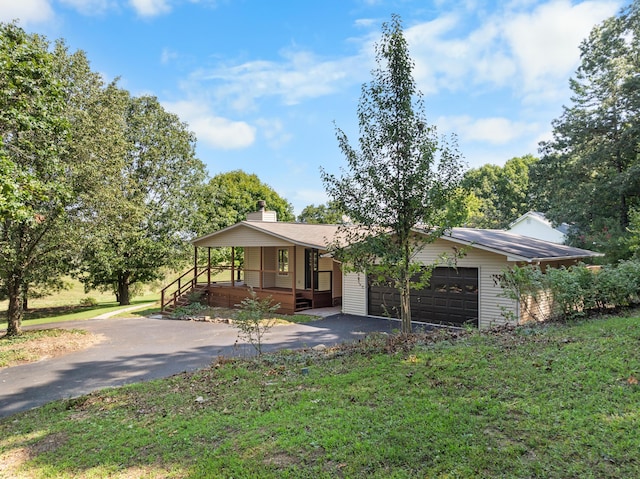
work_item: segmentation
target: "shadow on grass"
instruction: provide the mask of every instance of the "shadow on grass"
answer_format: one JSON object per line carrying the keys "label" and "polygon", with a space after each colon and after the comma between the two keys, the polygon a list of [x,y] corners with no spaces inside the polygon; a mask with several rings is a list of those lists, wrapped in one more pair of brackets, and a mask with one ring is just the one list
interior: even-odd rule
{"label": "shadow on grass", "polygon": [[[24,312],[23,318],[23,322],[34,320],[59,318],[64,319],[70,315],[76,315],[80,313],[91,313],[95,312],[95,317],[104,312],[118,308],[125,308],[128,306],[120,306],[117,302],[113,302],[101,303],[95,306],[67,305],[54,307],[32,308]],[[0,312],[0,325],[7,324],[6,311]],[[151,302],[147,299],[139,299],[141,300],[132,301],[130,306],[134,306],[140,304]],[[144,316],[143,312],[148,310],[140,310],[136,311],[137,315]],[[148,314],[153,314],[153,308],[150,308]]]}

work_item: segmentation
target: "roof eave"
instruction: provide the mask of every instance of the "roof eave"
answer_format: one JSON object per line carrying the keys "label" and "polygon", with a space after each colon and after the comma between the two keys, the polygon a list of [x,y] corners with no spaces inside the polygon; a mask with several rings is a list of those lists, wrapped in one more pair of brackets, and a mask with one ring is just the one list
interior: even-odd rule
{"label": "roof eave", "polygon": [[575,255],[559,257],[551,257],[533,258],[528,261],[530,262],[556,261],[575,260],[596,257],[602,257],[606,255],[602,253],[591,252],[593,253],[586,255]]}
{"label": "roof eave", "polygon": [[266,234],[284,241],[293,245],[317,249],[324,250],[328,249],[327,245],[321,245],[301,242],[259,227],[258,222],[244,221],[240,222],[204,236],[191,241],[194,246],[198,246],[196,243],[240,226],[245,226],[256,231]]}

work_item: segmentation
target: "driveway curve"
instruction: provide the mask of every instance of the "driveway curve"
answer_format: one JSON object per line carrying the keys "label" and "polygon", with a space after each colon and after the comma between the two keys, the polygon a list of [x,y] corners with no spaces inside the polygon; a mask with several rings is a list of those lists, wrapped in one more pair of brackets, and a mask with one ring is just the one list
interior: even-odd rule
{"label": "driveway curve", "polygon": [[[208,366],[218,356],[236,357],[241,356],[253,356],[255,351],[250,344],[236,344],[238,330],[226,324],[146,318],[124,319],[109,318],[51,324],[46,327],[77,328],[105,336],[107,340],[85,350],[34,363],[0,369],[0,418],[36,407],[58,399],[69,399],[101,389],[168,376]],[[347,341],[359,340],[371,332],[392,332],[400,326],[398,322],[381,319],[338,314],[308,323],[275,326],[266,335],[263,351],[311,347],[321,344],[328,346]]]}

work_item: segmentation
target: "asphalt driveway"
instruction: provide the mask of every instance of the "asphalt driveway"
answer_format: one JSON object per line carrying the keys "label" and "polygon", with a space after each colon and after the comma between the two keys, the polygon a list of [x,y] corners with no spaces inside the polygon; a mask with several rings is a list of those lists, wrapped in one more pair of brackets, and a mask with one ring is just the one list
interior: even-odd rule
{"label": "asphalt driveway", "polygon": [[[238,330],[226,324],[143,318],[130,319],[94,319],[81,322],[66,322],[46,327],[77,328],[104,335],[107,339],[101,343],[88,349],[35,363],[0,369],[0,417],[37,407],[58,399],[73,398],[99,389],[168,376],[205,367],[219,356],[252,356],[256,352],[250,344],[236,344]],[[359,340],[371,332],[391,332],[399,328],[399,322],[338,314],[308,323],[273,327],[266,336],[263,351],[311,347],[321,344],[328,346],[347,341]]]}

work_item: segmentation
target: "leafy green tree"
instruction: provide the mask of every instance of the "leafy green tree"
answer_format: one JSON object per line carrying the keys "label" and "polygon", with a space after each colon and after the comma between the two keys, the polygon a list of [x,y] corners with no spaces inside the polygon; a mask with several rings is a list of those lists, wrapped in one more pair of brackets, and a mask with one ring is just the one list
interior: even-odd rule
{"label": "leafy green tree", "polygon": [[[264,183],[254,174],[248,174],[240,169],[215,175],[202,189],[198,197],[198,217],[197,232],[201,235],[217,231],[246,219],[247,214],[256,211],[258,201],[264,200],[268,209],[276,212],[278,221],[291,221],[295,219],[292,205],[268,185]],[[231,248],[220,248],[212,251],[212,264],[229,264],[231,260]],[[237,265],[243,265],[243,252],[241,248],[236,248],[235,260]]]}
{"label": "leafy green tree", "polygon": [[626,245],[633,258],[640,259],[640,208],[635,208],[630,211],[630,223],[627,229],[628,233],[628,237],[626,239]]}
{"label": "leafy green tree", "polygon": [[297,219],[298,222],[314,224],[339,224],[344,222],[343,215],[335,201],[330,201],[325,204],[321,204],[317,206],[313,204],[306,206],[298,216]]}
{"label": "leafy green tree", "polygon": [[232,171],[215,175],[202,190],[198,201],[199,221],[198,229],[200,234],[205,234],[222,229],[245,219],[248,213],[256,211],[258,200],[265,200],[268,209],[276,212],[278,221],[294,221],[293,206],[268,185],[264,183],[254,174],[248,174],[241,170]]}
{"label": "leafy green tree", "polygon": [[629,210],[640,203],[640,154],[638,138],[640,134],[640,63],[638,59],[640,52],[640,2],[636,0],[619,14],[606,20],[592,30],[589,36],[581,45],[581,64],[570,84],[573,93],[571,105],[565,106],[562,116],[553,122],[553,139],[541,145],[542,158],[535,170],[535,180],[540,190],[549,200],[549,217],[556,222],[565,222],[575,225],[574,244],[596,248],[606,252],[611,261],[629,255],[622,246],[621,238],[629,224]]}
{"label": "leafy green tree", "polygon": [[539,208],[534,199],[534,193],[531,189],[529,174],[530,168],[537,163],[537,159],[530,155],[509,159],[503,167],[495,165],[487,165],[467,171],[462,182],[463,187],[471,193],[478,204],[467,220],[467,224],[474,227],[499,229],[507,227],[513,220],[530,210]]}
{"label": "leafy green tree", "polygon": [[177,116],[165,111],[155,97],[145,96],[137,98],[127,98],[122,118],[125,146],[120,169],[114,177],[107,179],[111,186],[111,196],[103,196],[101,204],[94,206],[93,215],[96,225],[89,236],[85,249],[82,280],[88,288],[112,289],[121,305],[130,304],[130,291],[133,285],[161,279],[163,267],[176,267],[186,260],[185,239],[191,237],[194,231],[195,198],[205,178],[204,165],[195,156],[193,135]]}
{"label": "leafy green tree", "polygon": [[64,85],[56,75],[54,57],[45,38],[36,35],[28,35],[14,23],[0,25],[0,189],[2,193],[0,225],[0,292],[8,299],[7,336],[20,335],[25,294],[31,281],[41,273],[61,273],[69,263],[61,258],[70,251],[68,247],[72,235],[65,235],[68,225],[68,211],[73,201],[75,165],[65,161],[65,149],[68,144],[68,122],[64,115]]}
{"label": "leafy green tree", "polygon": [[[337,128],[338,143],[349,165],[339,178],[322,170],[322,178],[329,196],[357,227],[346,226],[341,230],[349,246],[334,245],[336,255],[348,269],[367,272],[370,277],[392,282],[401,295],[402,333],[411,333],[410,289],[424,286],[434,266],[425,267],[415,260],[415,255],[427,244],[436,240],[451,226],[460,221],[462,202],[459,186],[463,170],[456,144],[438,136],[434,127],[427,124],[423,110],[423,102],[412,75],[413,65],[403,33],[400,17],[394,14],[390,23],[383,24],[381,41],[376,45],[377,68],[372,72],[373,80],[364,85],[358,109],[360,136],[358,149],[351,146],[345,133]],[[420,280],[415,280],[416,273],[420,275]]]}

